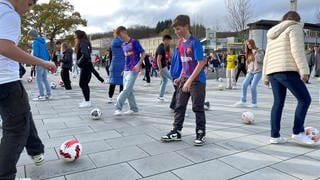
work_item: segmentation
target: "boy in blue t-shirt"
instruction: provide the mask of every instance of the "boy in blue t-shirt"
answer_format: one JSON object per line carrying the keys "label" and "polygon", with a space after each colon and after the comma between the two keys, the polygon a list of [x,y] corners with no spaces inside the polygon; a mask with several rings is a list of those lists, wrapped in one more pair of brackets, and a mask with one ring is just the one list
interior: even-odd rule
{"label": "boy in blue t-shirt", "polygon": [[178,43],[178,47],[179,54],[181,58],[182,66],[181,72],[179,78],[175,79],[174,83],[178,86],[177,102],[176,103],[173,128],[167,135],[160,137],[163,142],[177,141],[181,140],[181,133],[185,116],[186,109],[190,95],[192,99],[192,109],[196,116],[196,138],[193,145],[200,146],[205,143],[205,127],[206,121],[204,107],[206,82],[206,78],[205,73],[203,68],[206,64],[203,55],[203,49],[201,45],[199,40],[192,36],[189,29],[190,27],[190,18],[186,15],[180,15],[175,18],[172,25],[176,34],[180,39]]}
{"label": "boy in blue t-shirt", "polygon": [[130,38],[125,27],[121,26],[116,29],[116,35],[123,41],[122,48],[124,53],[125,59],[125,63],[123,75],[123,84],[124,88],[123,90],[119,95],[117,99],[115,115],[117,116],[122,115],[122,108],[124,103],[126,99],[128,99],[130,110],[123,113],[129,115],[138,113],[138,109],[133,92],[133,87],[134,85],[139,72],[140,72],[141,65],[145,57],[145,53],[144,50],[140,44],[139,41],[134,39]]}

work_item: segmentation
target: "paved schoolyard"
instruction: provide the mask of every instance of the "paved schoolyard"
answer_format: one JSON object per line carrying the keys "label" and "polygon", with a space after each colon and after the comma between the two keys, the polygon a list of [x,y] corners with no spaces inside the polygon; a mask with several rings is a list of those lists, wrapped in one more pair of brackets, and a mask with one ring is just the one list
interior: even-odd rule
{"label": "paved schoolyard", "polygon": [[[35,122],[46,149],[46,162],[41,166],[35,166],[25,152],[21,155],[18,165],[18,177],[29,177],[33,179],[70,180],[119,180],[142,179],[163,180],[188,179],[192,180],[217,179],[274,179],[315,179],[320,178],[319,164],[320,160],[320,147],[311,148],[299,146],[291,142],[283,145],[268,145],[269,131],[269,115],[273,99],[271,91],[260,84],[258,88],[258,108],[252,109],[229,107],[240,98],[240,89],[220,91],[216,90],[219,82],[212,80],[207,80],[207,99],[211,104],[210,110],[206,111],[207,125],[207,144],[201,148],[193,146],[195,122],[194,117],[189,105],[183,131],[183,141],[175,143],[160,143],[160,137],[168,132],[172,127],[173,115],[168,107],[173,87],[167,85],[167,102],[160,104],[155,103],[158,92],[160,80],[153,77],[151,87],[143,87],[142,77],[140,75],[135,86],[135,93],[137,102],[140,109],[139,115],[117,117],[113,116],[114,106],[106,103],[107,91],[108,84],[102,84],[93,77],[90,84],[91,92],[92,108],[79,109],[78,104],[82,99],[82,94],[78,84],[78,78],[72,79],[73,91],[65,91],[61,86],[53,91],[54,100],[40,102],[30,101]],[[61,143],[70,138],[76,138],[82,143],[83,149],[80,159],[72,163],[67,163],[60,159],[57,152]],[[306,125],[320,128],[320,116],[318,90],[320,83],[313,79],[308,87],[313,97],[313,101],[307,116]],[[296,101],[289,92],[283,114],[282,129],[282,136],[290,137]],[[243,111],[252,111],[256,116],[256,122],[253,126],[243,124],[240,117]],[[36,82],[26,83],[28,73],[23,79],[26,88],[31,98],[37,96]],[[103,112],[102,119],[95,121],[90,119],[89,113],[93,107],[99,107]],[[61,78],[50,74],[49,79],[56,82]],[[99,73],[106,74],[102,68]],[[117,87],[115,96],[119,93]]]}

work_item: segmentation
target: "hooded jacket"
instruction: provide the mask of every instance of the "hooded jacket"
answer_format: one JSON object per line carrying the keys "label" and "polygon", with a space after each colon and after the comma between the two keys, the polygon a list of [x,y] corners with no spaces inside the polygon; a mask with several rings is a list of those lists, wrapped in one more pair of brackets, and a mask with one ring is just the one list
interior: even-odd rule
{"label": "hooded jacket", "polygon": [[303,75],[309,75],[309,69],[305,54],[304,46],[303,23],[298,22],[290,20],[285,20],[280,23],[269,30],[267,34],[267,42],[266,53],[263,62],[263,79],[267,81],[267,75],[278,72],[295,71]]}
{"label": "hooded jacket", "polygon": [[73,60],[72,61],[73,50],[70,48],[68,48],[64,51],[66,52],[63,52],[63,56],[61,60],[62,62],[62,68],[66,69],[70,69],[72,68]]}
{"label": "hooded jacket", "polygon": [[47,49],[45,39],[41,37],[36,37],[33,42],[32,45],[33,56],[37,57],[46,61],[48,61],[50,59],[48,50]]}

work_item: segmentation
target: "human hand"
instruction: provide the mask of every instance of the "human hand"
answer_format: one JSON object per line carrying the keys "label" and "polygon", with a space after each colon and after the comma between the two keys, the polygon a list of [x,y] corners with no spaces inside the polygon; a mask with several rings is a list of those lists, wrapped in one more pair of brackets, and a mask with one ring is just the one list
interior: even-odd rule
{"label": "human hand", "polygon": [[133,69],[135,72],[139,73],[140,71],[140,65],[135,65]]}
{"label": "human hand", "polygon": [[268,80],[264,80],[264,85],[267,87],[269,87],[269,81]]}
{"label": "human hand", "polygon": [[183,92],[190,92],[191,84],[192,82],[188,79],[183,86],[182,89]]}
{"label": "human hand", "polygon": [[307,82],[309,78],[308,75],[301,75],[301,77],[300,77],[302,81],[306,83]]}
{"label": "human hand", "polygon": [[159,70],[159,76],[162,77],[163,73],[163,71],[161,70]]}
{"label": "human hand", "polygon": [[54,73],[56,72],[56,65],[52,62],[43,62],[45,63],[41,65],[49,71],[49,72]]}
{"label": "human hand", "polygon": [[177,86],[178,86],[180,82],[180,78],[178,78],[174,80],[174,85]]}

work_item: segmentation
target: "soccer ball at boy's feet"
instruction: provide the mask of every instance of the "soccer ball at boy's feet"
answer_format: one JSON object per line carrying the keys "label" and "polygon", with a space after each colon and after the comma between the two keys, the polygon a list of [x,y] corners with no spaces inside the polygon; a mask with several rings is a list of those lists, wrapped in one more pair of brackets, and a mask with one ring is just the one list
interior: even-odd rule
{"label": "soccer ball at boy's feet", "polygon": [[320,134],[319,130],[313,127],[306,127],[305,129],[305,133],[309,138],[315,142],[318,142],[320,139]]}
{"label": "soccer ball at boy's feet", "polygon": [[74,139],[73,139],[65,141],[65,142],[61,145],[59,153],[61,158],[62,158],[67,161],[71,162],[76,160],[79,159],[80,155],[81,155],[82,147],[78,140]]}
{"label": "soccer ball at boy's feet", "polygon": [[255,115],[251,112],[247,111],[248,112],[244,112],[242,115],[242,119],[245,124],[253,124],[255,120],[253,119],[255,119]]}
{"label": "soccer ball at boy's feet", "polygon": [[224,80],[220,77],[219,79],[218,77],[218,81],[221,82]]}
{"label": "soccer ball at boy's feet", "polygon": [[50,86],[52,89],[56,89],[57,85],[55,82],[52,82],[51,81]]}
{"label": "soccer ball at boy's feet", "polygon": [[218,90],[222,91],[225,90],[225,86],[223,84],[219,84],[218,86]]}
{"label": "soccer ball at boy's feet", "polygon": [[28,78],[28,83],[31,83],[33,80],[33,78],[31,77]]}
{"label": "soccer ball at boy's feet", "polygon": [[94,120],[99,120],[101,117],[102,113],[99,108],[96,108],[92,110],[90,114],[91,114],[91,118]]}

